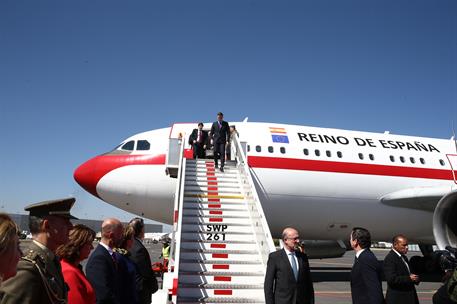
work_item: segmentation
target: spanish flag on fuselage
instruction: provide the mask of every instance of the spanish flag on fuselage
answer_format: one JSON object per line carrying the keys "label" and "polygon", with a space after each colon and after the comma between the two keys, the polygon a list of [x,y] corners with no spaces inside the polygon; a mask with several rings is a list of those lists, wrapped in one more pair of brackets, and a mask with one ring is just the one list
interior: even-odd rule
{"label": "spanish flag on fuselage", "polygon": [[289,143],[289,141],[286,130],[284,128],[270,127],[270,132],[272,137],[272,141],[278,143]]}

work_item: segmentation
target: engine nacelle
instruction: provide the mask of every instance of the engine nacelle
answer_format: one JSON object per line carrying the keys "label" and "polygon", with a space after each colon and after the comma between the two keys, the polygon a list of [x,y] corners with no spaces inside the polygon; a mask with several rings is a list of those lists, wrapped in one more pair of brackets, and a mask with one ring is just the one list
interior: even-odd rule
{"label": "engine nacelle", "polygon": [[312,259],[335,258],[343,256],[347,250],[345,245],[341,242],[337,241],[323,240],[306,240],[301,242],[304,247],[309,258]]}
{"label": "engine nacelle", "polygon": [[454,190],[443,197],[438,203],[435,209],[433,217],[433,230],[434,236],[436,243],[440,250],[444,250],[446,246],[457,247],[457,190]]}

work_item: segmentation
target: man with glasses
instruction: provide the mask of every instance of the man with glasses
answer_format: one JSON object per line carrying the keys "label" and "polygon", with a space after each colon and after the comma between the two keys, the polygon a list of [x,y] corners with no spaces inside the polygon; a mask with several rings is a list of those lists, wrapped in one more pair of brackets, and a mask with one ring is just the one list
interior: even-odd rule
{"label": "man with glasses", "polygon": [[266,304],[309,304],[314,303],[314,291],[310,273],[309,265],[307,255],[299,249],[299,235],[296,229],[289,227],[284,229],[282,235],[282,239],[284,244],[284,248],[270,254],[269,256],[264,284],[264,291]]}

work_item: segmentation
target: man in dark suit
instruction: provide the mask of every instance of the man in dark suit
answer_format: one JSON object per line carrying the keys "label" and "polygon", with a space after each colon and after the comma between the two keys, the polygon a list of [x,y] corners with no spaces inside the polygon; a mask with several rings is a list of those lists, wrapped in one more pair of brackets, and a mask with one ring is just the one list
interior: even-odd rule
{"label": "man in dark suit", "polygon": [[387,304],[391,303],[414,304],[419,303],[415,287],[415,284],[419,284],[419,276],[411,273],[406,255],[408,251],[408,241],[406,237],[402,235],[398,235],[393,238],[393,245],[392,249],[384,259],[384,271],[387,283],[386,302]]}
{"label": "man in dark suit", "polygon": [[264,285],[265,300],[266,304],[303,304],[314,303],[314,292],[307,255],[298,249],[299,239],[298,231],[293,228],[286,228],[283,232],[282,237],[284,244],[284,248],[275,252],[270,253],[268,261]]}
{"label": "man in dark suit", "polygon": [[102,224],[102,237],[100,242],[88,259],[86,267],[86,273],[87,277],[95,291],[97,304],[121,304],[119,291],[121,287],[118,269],[118,263],[112,248],[119,247],[122,240],[123,231],[123,227],[120,221],[114,218],[112,219],[106,219]]}
{"label": "man in dark suit", "polygon": [[229,124],[223,120],[223,113],[219,112],[217,115],[217,121],[213,123],[211,128],[210,135],[213,141],[214,157],[215,163],[215,167],[218,167],[218,158],[220,158],[221,164],[220,171],[224,173],[225,155],[225,150],[226,146],[229,142],[230,138],[230,133]]}
{"label": "man in dark suit", "polygon": [[204,154],[206,147],[206,143],[208,135],[206,131],[203,130],[203,123],[201,122],[199,123],[198,124],[198,129],[194,129],[189,138],[189,143],[192,147],[193,151],[193,158],[196,159],[197,157],[202,158],[204,158]]}
{"label": "man in dark suit", "polygon": [[371,236],[368,230],[358,227],[352,229],[350,240],[351,246],[356,253],[354,264],[351,273],[351,286],[352,300],[354,304],[380,304],[384,303],[381,280],[382,276],[382,271],[380,263],[370,249],[371,243]]}
{"label": "man in dark suit", "polygon": [[133,228],[134,232],[134,242],[132,247],[129,252],[131,253],[130,258],[137,266],[140,276],[140,281],[138,285],[141,288],[138,290],[139,296],[138,294],[139,304],[150,304],[151,300],[152,294],[157,291],[158,287],[157,280],[152,269],[150,256],[147,250],[141,241],[144,237],[144,224],[143,219],[139,218],[135,218],[130,221],[129,225]]}

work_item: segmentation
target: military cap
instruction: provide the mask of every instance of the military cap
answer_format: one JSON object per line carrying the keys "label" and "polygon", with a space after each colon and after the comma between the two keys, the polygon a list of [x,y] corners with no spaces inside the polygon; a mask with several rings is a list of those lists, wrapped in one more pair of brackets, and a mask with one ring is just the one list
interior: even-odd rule
{"label": "military cap", "polygon": [[59,216],[71,219],[78,219],[70,214],[70,210],[75,202],[75,198],[65,198],[63,199],[49,200],[33,204],[28,206],[24,208],[25,211],[29,211],[29,215],[38,217],[53,216]]}

